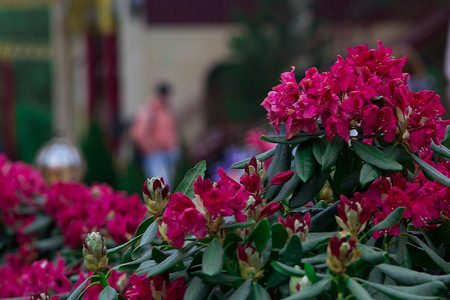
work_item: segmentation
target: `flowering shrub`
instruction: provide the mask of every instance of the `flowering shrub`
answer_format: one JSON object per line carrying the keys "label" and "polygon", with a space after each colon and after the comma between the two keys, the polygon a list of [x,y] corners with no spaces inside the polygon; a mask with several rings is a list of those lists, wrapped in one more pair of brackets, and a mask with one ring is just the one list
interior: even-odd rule
{"label": "flowering shrub", "polygon": [[[450,150],[445,147],[448,121],[441,120],[444,111],[437,95],[430,91],[410,92],[407,86],[409,75],[401,71],[407,58],[393,58],[390,49],[379,43],[378,51],[361,45],[349,50],[346,58],[339,57],[329,71],[320,74],[315,68],[307,70],[304,78],[298,82],[292,70],[281,75],[281,83],[272,89],[262,103],[278,136],[262,136],[262,140],[276,145],[259,155],[234,164],[233,168],[244,170],[238,181],[219,168],[217,183],[204,177],[206,166],[204,160],[190,170],[172,194],[162,178],[147,179],[143,186],[144,207],[131,197],[126,201],[103,185],[88,187],[74,183],[53,186],[44,207],[62,230],[67,245],[82,247],[79,237],[92,231],[83,243],[85,266],[79,267],[80,274],[69,299],[166,299],[380,299],[446,299],[450,283],[449,243],[450,217]],[[122,245],[109,246],[110,237]],[[263,163],[271,158],[270,167]],[[113,236],[116,229],[120,237]]]}

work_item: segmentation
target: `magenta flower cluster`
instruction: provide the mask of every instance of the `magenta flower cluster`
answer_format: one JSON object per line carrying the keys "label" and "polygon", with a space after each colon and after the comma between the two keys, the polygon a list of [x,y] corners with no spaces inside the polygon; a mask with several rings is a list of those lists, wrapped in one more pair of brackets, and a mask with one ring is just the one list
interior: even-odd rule
{"label": "magenta flower cluster", "polygon": [[273,88],[261,105],[268,111],[268,119],[278,134],[283,123],[286,127],[286,138],[290,139],[300,132],[314,133],[323,128],[329,141],[337,134],[347,142],[350,138],[352,128],[365,135],[381,134],[386,142],[398,141],[408,146],[413,152],[428,149],[432,140],[438,145],[443,138],[446,126],[450,122],[439,119],[445,113],[438,95],[432,91],[411,92],[406,85],[410,75],[401,71],[407,59],[391,57],[392,49],[385,47],[379,42],[379,50],[369,49],[367,45],[348,49],[348,54],[346,58],[338,56],[336,63],[327,72],[319,73],[316,68],[307,69],[305,78],[297,83],[294,74],[294,69],[281,75],[281,83]]}

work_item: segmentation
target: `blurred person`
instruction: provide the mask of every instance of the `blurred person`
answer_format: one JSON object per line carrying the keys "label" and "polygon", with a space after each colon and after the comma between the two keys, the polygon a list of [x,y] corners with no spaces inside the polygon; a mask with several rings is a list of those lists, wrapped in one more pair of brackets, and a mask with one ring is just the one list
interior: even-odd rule
{"label": "blurred person", "polygon": [[132,125],[131,132],[131,137],[141,156],[142,167],[146,177],[150,178],[158,176],[164,178],[165,182],[170,186],[173,182],[176,162],[179,151],[179,142],[176,118],[170,107],[170,99],[171,89],[168,83],[160,83],[156,89],[156,95],[152,97],[146,102],[140,108]]}

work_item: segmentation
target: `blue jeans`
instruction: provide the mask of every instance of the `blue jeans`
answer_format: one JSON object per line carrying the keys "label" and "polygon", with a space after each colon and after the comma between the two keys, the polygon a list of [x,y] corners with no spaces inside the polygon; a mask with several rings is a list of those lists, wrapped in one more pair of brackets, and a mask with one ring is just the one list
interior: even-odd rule
{"label": "blue jeans", "polygon": [[172,188],[171,184],[172,184],[174,179],[176,162],[178,157],[178,150],[174,150],[170,151],[160,151],[150,154],[145,155],[143,158],[143,169],[144,173],[147,178],[157,177],[164,178],[165,183],[169,185],[170,188]]}

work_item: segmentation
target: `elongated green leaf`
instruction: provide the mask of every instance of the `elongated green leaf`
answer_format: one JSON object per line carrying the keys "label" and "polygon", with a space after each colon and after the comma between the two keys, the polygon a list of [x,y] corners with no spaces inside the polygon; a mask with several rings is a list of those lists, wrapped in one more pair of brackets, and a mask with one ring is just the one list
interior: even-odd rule
{"label": "elongated green leaf", "polygon": [[231,297],[227,299],[232,300],[238,300],[247,299],[250,293],[252,278],[252,276],[250,276],[231,296]]}
{"label": "elongated green leaf", "polygon": [[205,274],[210,276],[215,275],[221,272],[223,264],[224,251],[220,242],[217,238],[214,238],[209,244],[205,251],[203,255],[202,262],[202,269]]}
{"label": "elongated green leaf", "polygon": [[382,221],[370,229],[366,234],[370,234],[376,231],[386,229],[392,226],[398,222],[401,218],[405,209],[404,207],[398,207],[392,212]]}
{"label": "elongated green leaf", "polygon": [[[272,163],[270,165],[266,175],[266,185],[271,182],[271,181],[275,175],[285,171],[289,170],[291,166],[291,157],[292,155],[290,146],[286,144],[278,144],[276,147],[276,152],[273,159]],[[282,187],[282,185],[275,185],[269,187],[265,194],[265,199],[270,200],[274,198],[278,194]]]}
{"label": "elongated green leaf", "polygon": [[152,250],[150,250],[145,253],[139,258],[133,261],[125,263],[123,263],[114,267],[113,270],[117,270],[119,272],[131,272],[136,270],[139,266],[142,263],[149,260],[152,256]]}
{"label": "elongated green leaf", "polygon": [[339,136],[334,136],[331,142],[329,142],[326,148],[322,158],[322,170],[324,170],[330,168],[335,165],[335,164],[344,145],[344,140]]}
{"label": "elongated green leaf", "polygon": [[284,300],[297,300],[310,299],[316,297],[321,294],[321,293],[329,290],[331,286],[331,281],[328,279],[323,279],[310,286],[303,288],[298,292],[290,296],[291,297],[284,298]]}
{"label": "elongated green leaf", "polygon": [[309,263],[304,263],[304,267],[307,278],[313,283],[316,283],[318,280],[318,278],[315,270],[313,266]]}
{"label": "elongated green leaf", "polygon": [[417,289],[413,287],[409,287],[414,289],[408,290],[406,286],[399,289],[397,286],[388,285],[384,284],[380,284],[372,282],[357,278],[358,281],[362,282],[384,294],[394,299],[417,300],[433,300],[437,299],[441,300],[445,299],[437,296],[433,296],[434,290],[432,295],[417,295],[416,291]]}
{"label": "elongated green leaf", "polygon": [[318,134],[303,134],[305,135],[298,136],[288,140],[284,137],[268,136],[263,136],[262,135],[261,140],[272,143],[283,144],[296,144],[303,143],[310,140],[312,138]]}
{"label": "elongated green leaf", "polygon": [[380,264],[375,267],[380,270],[387,275],[395,280],[397,283],[405,285],[416,285],[426,283],[432,281],[441,281],[445,284],[450,284],[450,274],[444,275],[429,275],[431,274],[415,271],[410,269],[392,265],[388,264]]}
{"label": "elongated green leaf", "polygon": [[226,225],[222,226],[222,229],[229,229],[244,228],[248,227],[256,223],[252,220],[249,221],[239,223],[235,223],[225,224]]}
{"label": "elongated green leaf", "polygon": [[121,250],[129,245],[134,244],[142,237],[142,234],[140,234],[129,241],[125,243],[114,248],[108,249],[107,252],[108,255],[111,254],[115,253]]}
{"label": "elongated green leaf", "polygon": [[91,279],[91,277],[88,277],[72,292],[68,299],[69,300],[74,300],[79,299],[79,297],[82,293],[84,289],[90,281]]}
{"label": "elongated green leaf", "polygon": [[44,232],[51,225],[53,220],[49,216],[39,215],[41,214],[37,215],[35,221],[33,222],[27,226],[26,225],[25,229],[21,232],[26,235],[31,234],[37,232]]}
{"label": "elongated green leaf", "polygon": [[324,155],[325,150],[325,146],[322,140],[316,139],[315,139],[312,144],[312,149],[313,155],[318,163],[321,165],[322,165],[323,153]]}
{"label": "elongated green leaf", "polygon": [[395,254],[395,258],[394,259],[399,265],[410,269],[412,268],[412,264],[409,252],[407,248],[406,244],[408,241],[408,237],[404,235],[399,235],[401,236],[395,236],[392,241],[393,243],[389,249],[391,251]]}
{"label": "elongated green leaf", "polygon": [[[291,266],[289,266],[278,261],[274,261],[270,264],[275,270],[282,274],[290,277],[292,276],[296,277],[300,277],[306,275],[306,271],[304,270],[298,270]],[[331,278],[331,276],[329,275],[324,274],[316,273],[317,278]]]}
{"label": "elongated green leaf", "polygon": [[146,230],[142,236],[139,246],[134,249],[132,253],[132,258],[135,258],[135,255],[139,252],[136,252],[144,246],[151,243],[155,238],[157,234],[158,228],[158,222],[154,222],[148,226]]}
{"label": "elongated green leaf", "polygon": [[289,181],[285,183],[282,187],[280,191],[277,195],[271,202],[278,202],[284,200],[290,196],[293,193],[300,183],[300,181],[299,177],[295,174],[293,175]]}
{"label": "elongated green leaf", "polygon": [[368,163],[365,163],[362,167],[361,169],[360,176],[359,180],[361,185],[363,186],[373,181],[382,175],[380,169],[377,168]]}
{"label": "elongated green leaf", "polygon": [[[289,241],[283,254],[282,252],[279,262],[285,264],[289,266],[300,265],[303,253],[302,246],[300,239],[297,235],[293,235]],[[267,287],[268,289],[277,287],[287,281],[288,277],[273,272],[268,282]]]}
{"label": "elongated green leaf", "polygon": [[250,298],[252,300],[270,300],[272,299],[270,295],[267,291],[267,290],[262,287],[262,286],[255,282],[255,283],[252,284],[252,286]]}
{"label": "elongated green leaf", "polygon": [[447,262],[423,242],[415,236],[408,233],[408,237],[421,247],[425,252],[436,264],[440,269],[448,274],[449,272],[450,274],[450,263]]}
{"label": "elongated green leaf", "polygon": [[361,250],[361,259],[364,261],[373,265],[376,265],[385,262],[385,261],[387,257],[387,252],[378,250],[376,250],[363,244],[358,244],[357,248]]}
{"label": "elongated green leaf", "polygon": [[432,282],[427,282],[419,285],[411,286],[390,286],[394,289],[408,293],[416,295],[429,296],[438,296],[440,295],[447,290],[446,286],[443,282],[439,281],[430,281]]}
{"label": "elongated green leaf", "polygon": [[98,299],[101,300],[113,300],[116,298],[116,294],[117,294],[116,290],[110,286],[106,286],[100,293],[98,296]]}
{"label": "elongated green leaf", "polygon": [[321,170],[321,169],[317,167],[312,177],[306,182],[299,185],[297,189],[295,190],[289,203],[290,208],[296,208],[306,204],[310,201],[319,193],[329,177],[330,171],[329,169],[325,170]]}
{"label": "elongated green leaf", "polygon": [[356,140],[352,140],[353,149],[358,156],[364,161],[376,167],[384,170],[397,171],[401,171],[403,166],[382,152],[382,151],[375,147],[366,143]]}
{"label": "elongated green leaf", "polygon": [[64,245],[64,240],[62,236],[51,236],[51,237],[35,241],[33,245],[34,246],[42,251],[49,251],[59,249]]}
{"label": "elongated green leaf", "polygon": [[247,238],[248,243],[249,242],[253,242],[255,245],[256,249],[260,252],[261,252],[265,249],[268,242],[271,237],[271,231],[269,223],[267,219],[264,219],[258,223],[249,234]]}
{"label": "elongated green leaf", "polygon": [[211,285],[198,277],[194,277],[190,283],[185,293],[184,300],[199,300],[206,299],[209,293],[210,293]]}
{"label": "elongated green leaf", "polygon": [[176,187],[176,192],[180,192],[191,198],[194,198],[193,184],[197,179],[200,175],[203,179],[206,169],[206,162],[204,161],[199,161],[195,166],[195,167],[188,171],[180,184]]}
{"label": "elongated green leaf", "polygon": [[423,171],[425,174],[441,183],[446,186],[450,187],[450,178],[447,177],[430,165],[421,159],[421,158],[414,154],[411,154],[412,158]]}
{"label": "elongated green leaf", "polygon": [[[275,152],[275,147],[261,154],[255,156],[256,159],[260,161],[264,161],[274,156]],[[251,158],[248,158],[241,161],[232,164],[231,168],[234,169],[243,169],[247,163],[248,164],[250,162]]]}
{"label": "elongated green leaf", "polygon": [[272,235],[272,246],[274,250],[283,248],[287,241],[288,235],[288,234],[285,227],[280,223],[276,223],[271,227]]}
{"label": "elongated green leaf", "polygon": [[348,277],[348,279],[347,286],[351,293],[356,299],[361,300],[368,300],[372,299],[372,298],[365,288],[363,288],[358,282],[354,280],[350,277]]}
{"label": "elongated green leaf", "polygon": [[151,261],[144,262],[136,271],[136,274],[140,275],[145,274],[149,277],[159,274],[169,269],[173,266],[180,262],[186,257],[191,255],[199,249],[195,249],[197,248],[192,249],[196,243],[192,243],[172,254],[162,261],[163,262],[158,263]]}
{"label": "elongated green leaf", "polygon": [[320,231],[325,229],[336,222],[334,217],[337,213],[337,206],[339,205],[340,201],[341,200],[338,200],[330,206],[313,217],[311,219],[311,225],[310,230],[313,231]]}
{"label": "elongated green leaf", "polygon": [[313,155],[312,146],[311,142],[306,144],[302,144],[298,146],[296,151],[294,160],[296,172],[299,178],[304,182],[310,179],[314,172],[316,163],[314,156]]}
{"label": "elongated green leaf", "polygon": [[191,273],[200,278],[204,281],[209,283],[213,285],[219,285],[228,283],[232,283],[241,278],[239,277],[223,273],[220,273],[216,275],[212,276],[210,276],[205,274],[201,271]]}
{"label": "elongated green leaf", "polygon": [[443,145],[437,145],[433,142],[431,142],[431,149],[436,153],[445,158],[449,158],[450,160],[450,149],[449,149]]}
{"label": "elongated green leaf", "polygon": [[136,230],[134,237],[135,237],[144,233],[147,229],[154,221],[155,217],[153,215],[142,222],[141,223]]}

